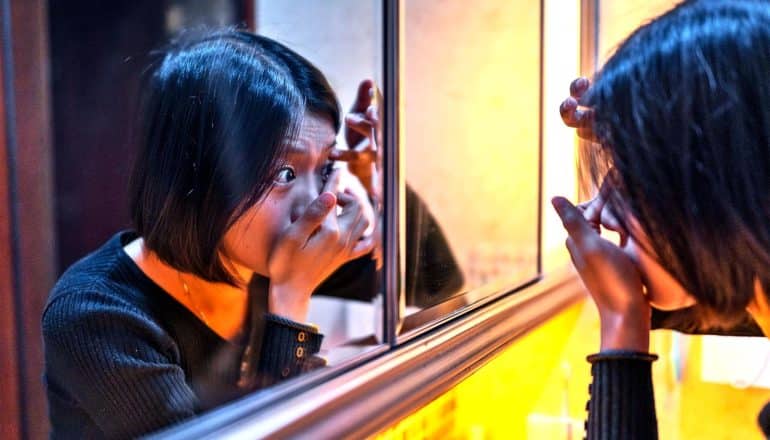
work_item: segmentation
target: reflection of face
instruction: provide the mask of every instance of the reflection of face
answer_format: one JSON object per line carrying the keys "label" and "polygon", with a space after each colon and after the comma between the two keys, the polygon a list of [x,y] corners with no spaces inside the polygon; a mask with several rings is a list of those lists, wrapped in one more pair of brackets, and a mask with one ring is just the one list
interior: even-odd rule
{"label": "reflection of face", "polygon": [[654,257],[647,253],[644,249],[650,249],[649,241],[645,233],[638,227],[636,222],[632,220],[631,224],[636,230],[633,235],[644,242],[639,243],[630,237],[622,250],[636,262],[647,290],[647,299],[652,306],[661,310],[672,310],[684,308],[694,305],[696,301],[674,277],[662,267]]}
{"label": "reflection of face", "polygon": [[268,277],[268,258],[280,234],[293,222],[302,215],[307,206],[320,194],[326,179],[332,170],[333,162],[328,160],[329,151],[335,144],[335,133],[331,122],[326,118],[308,114],[304,118],[297,139],[290,144],[286,158],[275,177],[271,188],[263,198],[243,214],[226,233],[224,239],[224,256],[229,259],[243,276],[250,276],[250,271]]}

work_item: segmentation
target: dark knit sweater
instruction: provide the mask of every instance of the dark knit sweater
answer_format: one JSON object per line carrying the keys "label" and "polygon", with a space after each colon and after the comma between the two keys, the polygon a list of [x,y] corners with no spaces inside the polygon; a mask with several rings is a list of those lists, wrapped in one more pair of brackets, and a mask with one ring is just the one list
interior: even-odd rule
{"label": "dark knit sweater", "polygon": [[251,284],[247,331],[235,342],[224,340],[144,274],[123,250],[123,246],[136,238],[135,233],[123,232],[115,236],[100,248],[68,269],[52,290],[42,319],[45,348],[45,378],[53,438],[126,438],[144,434],[182,420],[249,392],[324,364],[322,359],[313,355],[320,349],[322,336],[313,328],[266,313],[266,279],[254,279]]}
{"label": "dark knit sweater", "polygon": [[592,364],[591,372],[594,379],[589,387],[590,400],[587,404],[588,417],[586,421],[586,437],[590,440],[645,440],[658,438],[651,369],[651,364],[658,356],[643,353],[620,351],[606,351],[587,357]]}
{"label": "dark knit sweater", "polygon": [[[587,404],[588,417],[586,421],[586,436],[588,440],[637,440],[658,439],[658,434],[651,369],[651,364],[658,356],[645,353],[618,351],[606,351],[587,357],[592,364],[591,372],[593,380],[589,388],[590,399]],[[758,425],[767,438],[770,438],[770,404],[769,402],[758,416]]]}

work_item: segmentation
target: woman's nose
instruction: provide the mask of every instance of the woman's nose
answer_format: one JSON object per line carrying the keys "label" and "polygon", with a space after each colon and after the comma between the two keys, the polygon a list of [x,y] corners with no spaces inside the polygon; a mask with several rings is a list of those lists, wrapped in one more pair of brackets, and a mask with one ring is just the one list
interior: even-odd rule
{"label": "woman's nose", "polygon": [[303,182],[303,184],[297,188],[297,192],[292,199],[292,206],[290,220],[292,223],[302,216],[308,205],[320,195],[322,187],[319,187],[317,183],[308,181],[309,182]]}

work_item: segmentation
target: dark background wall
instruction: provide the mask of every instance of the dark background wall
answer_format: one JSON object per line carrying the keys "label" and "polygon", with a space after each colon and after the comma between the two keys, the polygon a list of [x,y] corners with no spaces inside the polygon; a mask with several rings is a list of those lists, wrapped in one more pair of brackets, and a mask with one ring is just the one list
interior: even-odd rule
{"label": "dark background wall", "polygon": [[105,2],[86,0],[60,0],[50,2],[50,36],[55,175],[56,234],[58,239],[57,266],[59,272],[103,242],[117,231],[128,226],[126,188],[131,160],[136,149],[131,139],[139,78],[147,59],[146,55],[164,40],[164,2],[156,0],[116,0]]}
{"label": "dark background wall", "polygon": [[183,27],[200,24],[249,24],[253,0],[112,0],[107,2],[92,0],[53,0],[49,5],[55,178],[54,191],[57,245],[57,268],[59,273],[102,243],[119,230],[130,227],[126,189],[136,145],[133,138],[141,75],[149,60],[148,54],[163,45],[173,33]]}

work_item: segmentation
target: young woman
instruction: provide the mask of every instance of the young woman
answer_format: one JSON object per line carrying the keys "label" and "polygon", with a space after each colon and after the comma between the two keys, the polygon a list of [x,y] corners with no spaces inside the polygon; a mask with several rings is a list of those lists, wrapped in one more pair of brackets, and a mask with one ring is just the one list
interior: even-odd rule
{"label": "young woman", "polygon": [[[147,78],[142,109],[141,145],[130,186],[133,230],[121,232],[65,272],[51,292],[43,317],[46,364],[45,374],[53,438],[134,437],[184,419],[247,392],[324,364],[317,356],[322,336],[315,327],[305,322],[311,294],[341,265],[355,260],[373,268],[374,234],[367,233],[374,218],[368,201],[340,187],[339,170],[334,170],[333,160],[344,159],[334,144],[341,123],[337,98],[322,73],[302,57],[274,41],[242,31],[224,30],[180,38],[167,50]],[[359,113],[352,116],[351,127],[373,135],[371,118]]]}
{"label": "young woman", "polygon": [[[770,2],[759,0],[689,0],[634,32],[617,50],[590,85],[584,78],[573,83],[573,97],[561,104],[564,121],[600,144],[586,154],[596,184],[601,186],[600,195],[580,208],[557,196],[552,202],[570,236],[566,244],[578,272],[600,311],[601,351],[589,357],[593,376],[587,428],[588,439],[644,439],[657,437],[650,364],[657,356],[648,353],[651,309],[680,309],[687,320],[676,325],[695,330],[744,326],[749,314],[755,322],[747,326],[770,335],[768,297],[770,290],[770,56]],[[601,227],[622,232],[619,246],[599,236]],[[602,183],[600,170],[609,170]]]}

